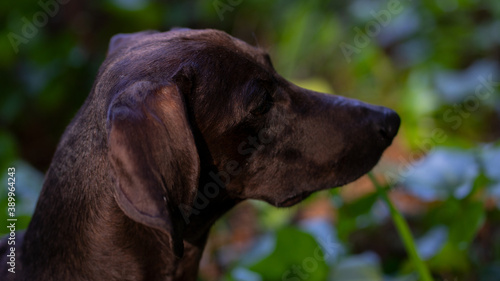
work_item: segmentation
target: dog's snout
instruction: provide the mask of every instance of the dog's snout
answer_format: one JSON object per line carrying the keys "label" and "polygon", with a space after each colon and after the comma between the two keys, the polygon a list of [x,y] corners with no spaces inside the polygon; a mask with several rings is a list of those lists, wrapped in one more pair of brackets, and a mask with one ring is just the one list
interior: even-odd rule
{"label": "dog's snout", "polygon": [[376,125],[379,133],[383,139],[391,143],[393,139],[396,135],[398,131],[401,121],[399,116],[396,112],[392,110],[387,108],[383,108],[381,117],[378,121]]}

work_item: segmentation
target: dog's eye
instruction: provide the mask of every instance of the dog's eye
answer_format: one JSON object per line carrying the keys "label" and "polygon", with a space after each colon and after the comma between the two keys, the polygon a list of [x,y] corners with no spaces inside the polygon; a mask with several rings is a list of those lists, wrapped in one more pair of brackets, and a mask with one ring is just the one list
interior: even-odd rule
{"label": "dog's eye", "polygon": [[266,113],[270,110],[273,105],[273,100],[271,94],[267,91],[263,94],[261,99],[262,99],[258,104],[252,111],[251,109],[251,114],[258,116],[262,115]]}

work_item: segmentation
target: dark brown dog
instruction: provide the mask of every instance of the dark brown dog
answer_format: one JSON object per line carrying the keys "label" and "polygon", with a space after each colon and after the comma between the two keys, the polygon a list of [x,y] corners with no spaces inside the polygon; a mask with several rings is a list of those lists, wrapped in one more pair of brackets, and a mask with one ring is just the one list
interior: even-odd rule
{"label": "dark brown dog", "polygon": [[101,68],[89,97],[63,135],[47,174],[38,203],[22,245],[17,244],[18,259],[15,274],[6,272],[6,262],[2,260],[2,280],[185,280],[196,280],[199,262],[211,224],[243,199],[259,199],[279,207],[290,206],[299,202],[314,191],[343,185],[356,179],[370,170],[377,162],[396,134],[400,123],[398,115],[391,110],[336,96],[318,93],[300,88],[286,81],[275,72],[266,53],[220,31],[179,29],[164,33],[148,32],[115,36],[111,41],[107,57]]}

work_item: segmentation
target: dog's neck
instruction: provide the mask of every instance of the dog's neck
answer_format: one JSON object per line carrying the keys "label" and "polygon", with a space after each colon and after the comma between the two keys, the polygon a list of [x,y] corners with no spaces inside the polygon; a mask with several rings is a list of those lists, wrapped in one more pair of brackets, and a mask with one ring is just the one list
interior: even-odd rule
{"label": "dog's neck", "polygon": [[[42,193],[30,226],[26,234],[22,259],[24,264],[30,267],[24,280],[77,280],[74,275],[85,280],[92,276],[98,276],[103,280],[129,280],[134,276],[138,280],[196,280],[199,264],[210,228],[215,221],[235,204],[222,193],[196,215],[192,215],[183,232],[184,255],[180,258],[175,256],[166,233],[143,225],[128,218],[118,206],[112,192],[113,184],[107,174],[109,167],[102,154],[100,162],[94,154],[92,168],[84,172],[78,170],[80,159],[71,159],[64,155],[56,154],[58,164],[49,169]],[[74,161],[72,168],[68,168],[68,161]],[[58,265],[56,273],[53,269],[54,263]]]}
{"label": "dog's neck", "polygon": [[[129,219],[119,208],[111,196],[101,195],[98,206],[95,210],[77,210],[81,206],[75,202],[65,208],[74,208],[79,212],[65,212],[65,216],[54,214],[50,221],[42,221],[37,216],[33,217],[33,225],[37,232],[28,231],[25,242],[24,259],[30,266],[36,262],[40,266],[29,272],[42,276],[49,276],[58,280],[68,280],[75,276],[100,276],[104,280],[126,280],[132,276],[136,276],[138,280],[196,280],[199,265],[210,227],[218,217],[209,216],[215,206],[209,205],[206,210],[193,218],[187,226],[184,237],[184,255],[180,258],[176,257],[169,242],[168,235],[158,230],[150,228]],[[62,269],[56,273],[50,271],[52,264],[58,264],[68,270]],[[67,216],[64,229],[57,229],[60,222]],[[227,204],[226,210],[230,208],[233,204]],[[59,209],[64,206],[50,206]]]}

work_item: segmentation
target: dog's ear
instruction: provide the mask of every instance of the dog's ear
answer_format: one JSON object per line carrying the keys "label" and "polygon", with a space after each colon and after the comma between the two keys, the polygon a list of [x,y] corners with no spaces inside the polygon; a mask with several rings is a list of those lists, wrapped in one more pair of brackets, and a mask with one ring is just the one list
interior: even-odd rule
{"label": "dog's ear", "polygon": [[198,183],[200,164],[199,158],[189,121],[186,106],[180,89],[190,87],[180,87],[176,84],[167,84],[159,85],[155,83],[142,81],[133,84],[115,96],[110,105],[108,112],[108,133],[109,157],[114,173],[116,182],[115,195],[118,204],[127,216],[135,221],[168,233],[176,256],[181,257],[183,253],[183,243],[182,234],[185,223],[179,209],[180,204],[191,205],[195,197]]}

